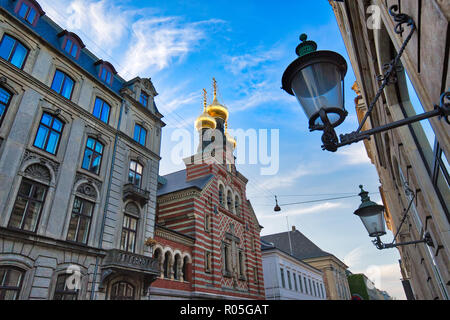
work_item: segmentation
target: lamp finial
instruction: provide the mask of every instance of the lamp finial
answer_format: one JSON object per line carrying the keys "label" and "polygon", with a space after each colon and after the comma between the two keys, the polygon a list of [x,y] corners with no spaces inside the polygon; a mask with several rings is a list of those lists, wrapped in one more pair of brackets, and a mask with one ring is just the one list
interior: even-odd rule
{"label": "lamp finial", "polygon": [[307,40],[308,38],[307,34],[303,33],[304,34],[301,34],[299,38],[302,42],[297,46],[296,51],[297,55],[300,57],[304,56],[317,50],[317,44],[313,41]]}

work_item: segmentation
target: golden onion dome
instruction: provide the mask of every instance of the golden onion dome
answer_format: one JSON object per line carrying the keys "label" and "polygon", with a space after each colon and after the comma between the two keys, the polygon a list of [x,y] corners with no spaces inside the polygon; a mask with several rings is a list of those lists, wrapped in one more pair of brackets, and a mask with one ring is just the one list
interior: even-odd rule
{"label": "golden onion dome", "polygon": [[217,99],[217,86],[216,81],[213,77],[214,97],[212,104],[208,106],[206,110],[209,115],[215,118],[220,118],[227,122],[229,114],[227,107],[219,103]]}
{"label": "golden onion dome", "polygon": [[203,93],[204,101],[203,99],[204,108],[204,112],[196,119],[195,124],[196,129],[200,131],[200,130],[205,129],[215,129],[217,125],[216,120],[208,114],[206,110],[207,100],[207,93],[205,89],[203,89]]}
{"label": "golden onion dome", "polygon": [[215,129],[217,125],[216,120],[212,117],[206,112],[204,112],[196,119],[195,124],[196,129],[200,131],[200,130],[205,129]]}

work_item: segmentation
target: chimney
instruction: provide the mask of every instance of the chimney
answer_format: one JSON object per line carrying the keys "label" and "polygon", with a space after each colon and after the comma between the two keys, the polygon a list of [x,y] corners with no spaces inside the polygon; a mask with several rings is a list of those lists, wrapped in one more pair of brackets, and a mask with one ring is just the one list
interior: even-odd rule
{"label": "chimney", "polygon": [[296,228],[293,224],[292,229],[292,231],[295,232],[296,230]]}

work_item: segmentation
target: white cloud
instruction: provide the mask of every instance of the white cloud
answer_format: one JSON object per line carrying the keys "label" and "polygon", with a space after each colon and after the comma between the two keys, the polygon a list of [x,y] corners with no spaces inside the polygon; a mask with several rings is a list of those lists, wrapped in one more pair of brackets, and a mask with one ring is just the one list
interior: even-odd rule
{"label": "white cloud", "polygon": [[337,153],[335,153],[343,158],[343,164],[348,165],[370,164],[371,162],[369,158],[368,157],[367,152],[365,148],[364,143],[360,142],[356,144],[355,144],[339,149]]}
{"label": "white cloud", "polygon": [[272,190],[279,188],[285,188],[290,187],[294,185],[298,178],[312,173],[312,171],[303,165],[300,165],[293,171],[283,175],[279,174],[277,176],[268,179],[261,183],[260,188]]}

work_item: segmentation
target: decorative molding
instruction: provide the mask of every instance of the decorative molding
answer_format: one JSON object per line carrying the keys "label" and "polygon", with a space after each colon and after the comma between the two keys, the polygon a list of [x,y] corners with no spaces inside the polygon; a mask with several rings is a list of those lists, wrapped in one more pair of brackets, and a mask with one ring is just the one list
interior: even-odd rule
{"label": "decorative molding", "polygon": [[[88,184],[95,185],[99,191],[100,189],[101,191],[102,182],[84,174],[78,173],[77,172],[74,185],[78,184],[81,180],[86,180]],[[79,189],[78,187],[77,192],[79,192],[78,189]],[[83,185],[87,184],[85,183],[86,184],[81,184]]]}
{"label": "decorative molding", "polygon": [[93,199],[97,199],[97,193],[95,189],[92,185],[93,184],[85,183],[83,184],[82,184],[77,188],[77,192],[86,196]]}
{"label": "decorative molding", "polygon": [[31,165],[26,168],[24,173],[28,176],[49,183],[51,182],[51,175],[48,169],[44,165],[36,163]]}
{"label": "decorative molding", "polygon": [[[37,153],[27,150],[26,149],[21,162],[22,166],[27,162],[31,160],[39,160],[40,165],[48,165],[53,171],[56,177],[58,176],[60,167],[60,164],[52,160],[48,159]],[[29,167],[25,169],[25,174],[36,175],[35,178],[39,178],[39,172],[33,172],[33,168],[29,170]],[[49,178],[48,177],[48,182],[51,182],[51,174]]]}

